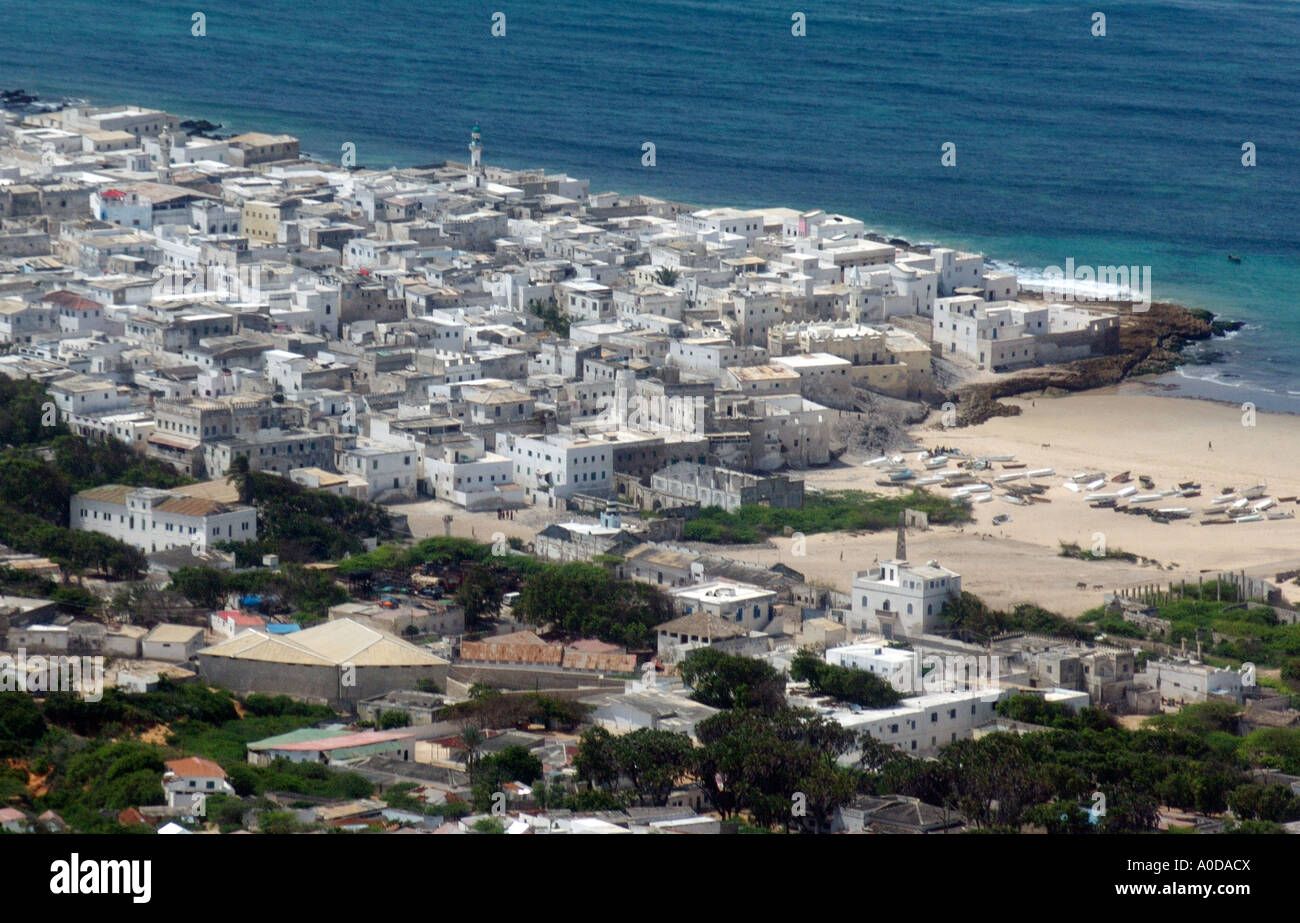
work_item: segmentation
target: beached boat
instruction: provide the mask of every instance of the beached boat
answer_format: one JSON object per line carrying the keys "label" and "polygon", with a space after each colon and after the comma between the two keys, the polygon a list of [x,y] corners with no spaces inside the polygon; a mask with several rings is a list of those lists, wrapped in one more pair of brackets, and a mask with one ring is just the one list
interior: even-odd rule
{"label": "beached boat", "polygon": [[1250,506],[1251,510],[1255,512],[1261,512],[1275,506],[1278,502],[1273,498],[1267,497],[1257,501]]}
{"label": "beached boat", "polygon": [[868,460],[862,464],[866,467],[877,467],[883,465],[889,461],[888,456],[881,456]]}
{"label": "beached boat", "polygon": [[994,478],[995,483],[1005,483],[1017,480],[1023,479],[1027,476],[1021,472],[1016,473],[999,475]]}
{"label": "beached boat", "polygon": [[1238,517],[1232,521],[1236,523],[1242,523],[1263,521],[1265,517],[1261,514],[1252,514],[1244,516]]}
{"label": "beached boat", "polygon": [[1244,510],[1249,503],[1248,498],[1242,497],[1231,503],[1228,507],[1229,511]]}
{"label": "beached boat", "polygon": [[968,494],[964,496],[964,498],[976,503],[991,502],[993,495],[990,493],[978,493],[974,494]]}
{"label": "beached boat", "polygon": [[984,493],[991,493],[992,487],[986,484],[978,483],[960,487],[952,493],[954,497],[971,494]]}
{"label": "beached boat", "polygon": [[919,478],[914,481],[915,486],[928,486],[942,483],[944,479],[941,475],[932,475]]}
{"label": "beached boat", "polygon": [[1235,494],[1222,495],[1211,500],[1211,506],[1222,506],[1234,502],[1238,499]]}
{"label": "beached boat", "polygon": [[1201,496],[1201,491],[1198,489],[1185,489],[1180,491],[1180,495],[1184,498],[1192,498]]}
{"label": "beached boat", "polygon": [[1105,485],[1106,482],[1104,478],[1099,478],[1084,485],[1084,489],[1091,491],[1096,491]]}
{"label": "beached boat", "polygon": [[1154,490],[1154,480],[1148,476],[1140,475],[1138,477],[1139,482],[1144,489],[1149,490]]}
{"label": "beached boat", "polygon": [[1138,491],[1136,487],[1130,485],[1122,488],[1115,492],[1119,498],[1126,498],[1135,495]]}
{"label": "beached boat", "polygon": [[1019,497],[1009,494],[1000,496],[1002,500],[1010,504],[1019,506],[1026,505],[1026,501]]}
{"label": "beached boat", "polygon": [[924,461],[924,465],[926,468],[931,470],[945,467],[949,462],[949,458],[946,456],[937,456]]}
{"label": "beached boat", "polygon": [[1025,472],[1026,476],[1032,478],[1047,477],[1055,474],[1054,469],[1050,467],[1045,468],[1038,468],[1029,470]]}
{"label": "beached boat", "polygon": [[987,455],[981,456],[981,459],[986,462],[1010,462],[1015,461],[1015,455],[1010,454],[1006,455]]}
{"label": "beached boat", "polygon": [[1118,502],[1116,497],[1104,497],[1104,498],[1090,502],[1090,507],[1095,509],[1114,508]]}
{"label": "beached boat", "polygon": [[892,472],[887,475],[888,480],[892,482],[902,482],[914,479],[917,475],[910,469],[901,469],[903,470]]}
{"label": "beached boat", "polygon": [[1293,511],[1272,510],[1266,514],[1269,520],[1294,519],[1295,515]]}
{"label": "beached boat", "polygon": [[1115,483],[1126,483],[1131,480],[1131,471],[1125,471],[1111,479]]}
{"label": "beached boat", "polygon": [[1267,488],[1265,484],[1257,484],[1257,485],[1244,489],[1240,492],[1242,497],[1249,499],[1256,499],[1263,496]]}
{"label": "beached boat", "polygon": [[1163,499],[1163,494],[1158,493],[1139,494],[1135,494],[1130,497],[1128,501],[1130,505],[1134,505],[1150,503]]}
{"label": "beached boat", "polygon": [[1192,510],[1186,507],[1168,507],[1157,509],[1156,514],[1170,518],[1187,518],[1191,516]]}
{"label": "beached boat", "polygon": [[1081,492],[1081,488],[1078,484],[1070,482],[1065,482],[1062,486],[1069,490],[1077,493]]}

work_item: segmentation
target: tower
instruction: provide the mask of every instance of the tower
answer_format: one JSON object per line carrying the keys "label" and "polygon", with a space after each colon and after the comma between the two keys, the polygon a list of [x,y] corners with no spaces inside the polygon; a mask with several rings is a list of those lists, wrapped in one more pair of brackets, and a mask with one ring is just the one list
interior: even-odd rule
{"label": "tower", "polygon": [[157,172],[160,182],[169,183],[172,177],[171,164],[171,158],[173,138],[169,128],[165,126],[159,138],[160,156],[160,165]]}
{"label": "tower", "polygon": [[469,179],[475,187],[481,187],[483,182],[482,149],[481,134],[479,126],[476,122],[471,129],[472,136],[469,148],[471,156],[469,168]]}
{"label": "tower", "polygon": [[900,511],[898,517],[897,535],[895,560],[900,563],[906,563],[907,559],[906,550],[905,525],[905,513]]}

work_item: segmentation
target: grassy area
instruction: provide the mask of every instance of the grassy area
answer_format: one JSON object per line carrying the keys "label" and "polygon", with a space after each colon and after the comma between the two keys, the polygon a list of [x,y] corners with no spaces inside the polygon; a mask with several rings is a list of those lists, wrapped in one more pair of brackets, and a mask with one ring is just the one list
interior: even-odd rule
{"label": "grassy area", "polygon": [[896,527],[900,511],[911,509],[924,510],[932,524],[949,524],[971,521],[968,505],[917,489],[904,496],[891,497],[855,490],[831,491],[806,494],[803,509],[780,509],[762,505],[746,505],[731,514],[718,507],[707,507],[685,524],[684,538],[695,541],[741,544],[761,542],[769,536],[782,534],[786,528],[805,534],[845,531],[878,531]]}
{"label": "grassy area", "polygon": [[[1170,628],[1165,632],[1145,631],[1098,606],[1080,617],[1080,621],[1095,625],[1097,630],[1126,637],[1156,640],[1175,645],[1185,638],[1194,650],[1198,630],[1210,630],[1219,640],[1204,641],[1203,648],[1207,661],[1221,658],[1231,663],[1252,662],[1261,667],[1283,667],[1300,657],[1300,625],[1281,623],[1271,608],[1263,606],[1247,609],[1240,604],[1227,599],[1220,601],[1210,598],[1215,594],[1214,584],[1209,584],[1199,592],[1203,598],[1197,598],[1196,587],[1187,587],[1188,596],[1158,606],[1155,615],[1170,622]],[[1224,595],[1229,597],[1230,586],[1224,585]]]}
{"label": "grassy area", "polygon": [[1138,555],[1118,549],[1107,548],[1104,552],[1098,554],[1089,549],[1084,549],[1076,543],[1063,541],[1059,541],[1060,549],[1060,556],[1073,558],[1088,561],[1111,560],[1119,560],[1131,563],[1138,563],[1143,559]]}

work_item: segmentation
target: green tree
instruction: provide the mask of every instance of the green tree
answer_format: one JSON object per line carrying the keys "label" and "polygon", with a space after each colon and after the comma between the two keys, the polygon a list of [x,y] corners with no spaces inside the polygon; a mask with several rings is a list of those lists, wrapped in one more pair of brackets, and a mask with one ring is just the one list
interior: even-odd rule
{"label": "green tree", "polygon": [[631,782],[631,789],[640,805],[664,805],[681,778],[688,773],[692,765],[694,747],[689,737],[684,734],[649,728],[639,728],[617,739],[616,747],[619,769]]}
{"label": "green tree", "polygon": [[466,571],[463,579],[454,596],[455,602],[464,609],[467,626],[480,627],[498,616],[505,593],[504,574],[501,569],[491,564],[473,564]]}
{"label": "green tree", "polygon": [[719,709],[754,708],[771,713],[785,707],[784,676],[765,661],[725,653],[710,647],[691,650],[680,665],[681,678],[692,689],[692,698]]}

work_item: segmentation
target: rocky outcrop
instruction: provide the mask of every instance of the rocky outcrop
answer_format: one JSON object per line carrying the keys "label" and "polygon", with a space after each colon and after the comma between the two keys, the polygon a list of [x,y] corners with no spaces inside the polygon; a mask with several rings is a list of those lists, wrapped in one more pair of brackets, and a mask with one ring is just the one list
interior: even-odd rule
{"label": "rocky outcrop", "polygon": [[1033,368],[1001,376],[997,380],[974,383],[955,388],[944,397],[956,406],[957,426],[974,425],[995,416],[1017,415],[1019,407],[1000,403],[998,399],[1034,392],[1076,392],[1115,384],[1133,377],[1169,371],[1183,361],[1181,352],[1189,343],[1206,340],[1235,327],[1215,320],[1212,314],[1170,303],[1152,303],[1148,311],[1135,313],[1121,307],[1119,351],[1113,355],[1077,360],[1067,363]]}

